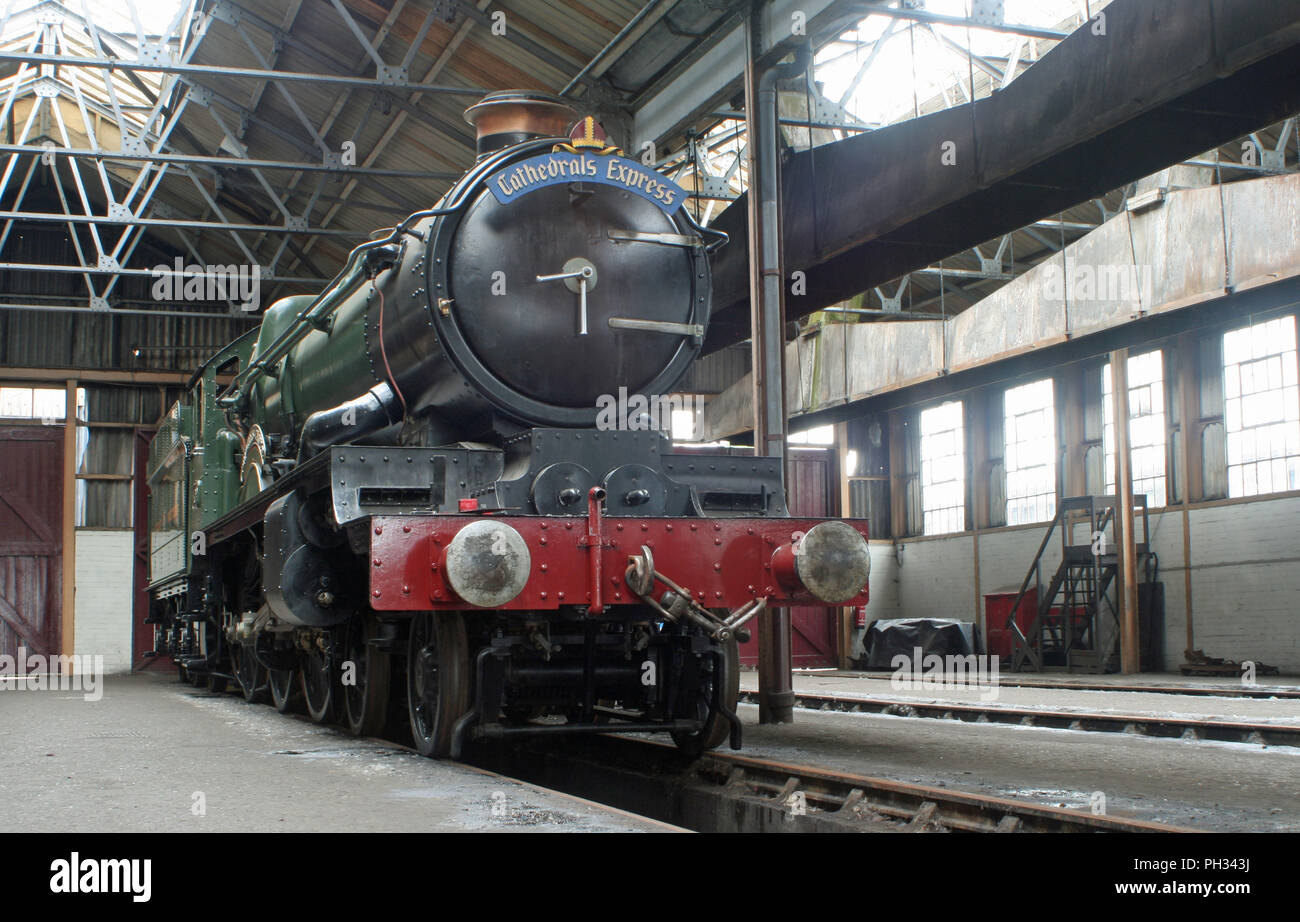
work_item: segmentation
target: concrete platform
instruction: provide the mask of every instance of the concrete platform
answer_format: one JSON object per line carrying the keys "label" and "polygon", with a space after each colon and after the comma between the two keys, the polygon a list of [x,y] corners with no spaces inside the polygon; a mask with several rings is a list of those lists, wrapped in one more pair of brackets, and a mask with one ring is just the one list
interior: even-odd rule
{"label": "concrete platform", "polygon": [[[356,738],[227,694],[216,695],[180,684],[174,677],[139,675],[106,678],[101,701],[87,701],[80,692],[0,690],[0,833],[162,831],[497,832],[530,831],[600,832],[665,831],[673,827],[463,765],[427,760],[400,746]],[[201,792],[206,815],[196,815],[197,793]]]}
{"label": "concrete platform", "polygon": [[[775,759],[1074,808],[1088,809],[1096,793],[1103,794],[1108,813],[1211,831],[1300,831],[1300,748],[1155,738],[1134,735],[893,716],[796,710],[793,725],[757,725],[757,706],[745,704],[738,711],[745,725],[745,754]],[[1185,696],[1147,692],[998,687],[998,706],[1139,712],[1300,723],[1300,704],[1296,700]],[[894,690],[887,679],[840,673],[797,673],[793,681],[797,692],[912,700],[979,701],[978,688]],[[757,688],[756,673],[744,672],[741,687]]]}
{"label": "concrete platform", "polygon": [[[1072,683],[1127,685],[1135,687],[1145,685],[1241,688],[1237,680],[1199,679],[1193,683],[1185,677],[1164,675],[1123,676],[1035,675],[1000,673],[996,687],[980,689],[975,687],[895,689],[888,673],[815,672],[796,672],[792,681],[796,692],[852,697],[994,704],[1007,707],[1042,708],[1065,711],[1092,711],[1161,716],[1175,715],[1194,719],[1213,718],[1300,725],[1300,700],[1293,698],[1248,698],[1199,694],[1188,695],[1115,689],[1102,691],[1067,687]],[[1296,691],[1296,685],[1277,681],[1277,677],[1263,677],[1257,685]],[[741,675],[741,688],[750,690],[757,689],[757,672],[745,671]],[[1027,687],[1013,684],[1020,679],[1037,683]]]}

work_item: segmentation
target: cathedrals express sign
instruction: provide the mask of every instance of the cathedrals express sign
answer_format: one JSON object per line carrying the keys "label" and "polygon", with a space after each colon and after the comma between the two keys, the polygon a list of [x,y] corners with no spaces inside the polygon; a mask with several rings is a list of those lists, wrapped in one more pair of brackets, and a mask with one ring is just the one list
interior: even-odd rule
{"label": "cathedrals express sign", "polygon": [[685,200],[684,189],[654,170],[626,158],[614,155],[556,152],[530,158],[511,164],[488,178],[488,186],[498,201],[504,205],[542,187],[573,182],[591,182],[609,185],[637,194],[671,215]]}

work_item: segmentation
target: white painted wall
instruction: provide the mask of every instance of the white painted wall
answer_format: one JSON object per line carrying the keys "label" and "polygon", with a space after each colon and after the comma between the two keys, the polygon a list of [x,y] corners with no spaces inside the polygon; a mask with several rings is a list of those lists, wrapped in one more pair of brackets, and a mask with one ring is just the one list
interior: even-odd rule
{"label": "white painted wall", "polygon": [[[1300,496],[1265,501],[1208,507],[1191,512],[1192,594],[1195,644],[1209,655],[1241,660],[1261,660],[1291,674],[1300,673]],[[1182,571],[1177,574],[1181,599]]]}
{"label": "white painted wall", "polygon": [[84,656],[102,655],[105,673],[130,671],[132,656],[132,615],[133,533],[129,530],[103,530],[78,528],[76,532],[75,559],[75,653]]}
{"label": "white painted wall", "polygon": [[[1289,496],[1194,507],[1190,513],[1194,645],[1210,656],[1266,662],[1289,674],[1300,674],[1300,497]],[[978,593],[974,573],[974,538],[970,535],[904,540],[900,556],[890,542],[872,542],[872,581],[868,619],[906,617],[949,617],[973,621],[983,604],[980,595],[1006,589],[1018,589],[1045,530],[1045,525],[984,531],[979,538],[980,573]],[[1186,637],[1182,511],[1176,507],[1150,515],[1151,544],[1160,562],[1159,578],[1165,585],[1165,670],[1176,671],[1183,659]],[[1059,552],[1045,554],[1043,580],[1046,584],[1059,562]],[[862,631],[855,632],[853,655],[860,655]],[[1053,550],[1059,547],[1059,536],[1053,538]]]}

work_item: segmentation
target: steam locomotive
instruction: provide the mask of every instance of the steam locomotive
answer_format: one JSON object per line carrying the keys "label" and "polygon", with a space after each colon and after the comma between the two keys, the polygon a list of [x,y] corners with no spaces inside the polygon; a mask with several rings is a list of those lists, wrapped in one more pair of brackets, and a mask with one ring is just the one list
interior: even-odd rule
{"label": "steam locomotive", "polygon": [[171,655],[183,680],[221,690],[233,681],[250,701],[267,692],[277,710],[303,707],[316,722],[340,721],[355,735],[376,735],[403,705],[416,747],[428,757],[458,757],[468,740],[521,734],[665,731],[690,753],[739,741],[737,641],[748,637],[747,623],[768,606],[865,603],[869,568],[865,522],[789,518],[776,459],[675,453],[667,436],[636,412],[613,422],[601,413],[611,395],[669,394],[699,352],[710,313],[710,255],[726,238],[692,220],[679,185],[606,143],[599,125],[552,96],[510,91],[491,94],[465,112],[478,137],[477,163],[436,203],[354,249],[336,278],[320,294],[286,297],[267,308],[261,325],[199,366],[150,447],[151,613],[158,653]]}

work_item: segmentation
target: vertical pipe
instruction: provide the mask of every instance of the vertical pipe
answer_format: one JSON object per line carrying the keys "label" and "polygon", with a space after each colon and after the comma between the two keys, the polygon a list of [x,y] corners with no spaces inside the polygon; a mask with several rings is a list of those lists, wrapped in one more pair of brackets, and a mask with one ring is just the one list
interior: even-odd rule
{"label": "vertical pipe", "polygon": [[1129,421],[1130,414],[1127,371],[1128,349],[1124,348],[1112,352],[1110,357],[1112,380],[1113,418],[1115,423],[1117,509],[1116,513],[1117,549],[1120,583],[1118,588],[1121,628],[1121,671],[1126,674],[1140,672],[1140,657],[1138,631],[1137,569]]}
{"label": "vertical pipe", "polygon": [[1082,496],[1088,494],[1086,478],[1086,381],[1083,364],[1076,364],[1065,369],[1058,377],[1058,401],[1062,409],[1063,429],[1063,460],[1062,469],[1063,497]]}
{"label": "vertical pipe", "polygon": [[63,437],[62,556],[61,591],[61,653],[70,657],[75,653],[75,556],[76,466],[78,436],[77,425],[77,380],[68,378],[65,382],[65,419]]}
{"label": "vertical pipe", "polygon": [[[776,81],[802,73],[808,64],[807,47],[798,50],[794,63],[772,67],[759,74],[760,5],[756,4],[746,22],[745,100],[748,138],[750,191],[748,196],[749,250],[754,400],[755,455],[779,459],[784,476],[787,461],[785,448],[784,319],[781,257],[780,190],[777,133]],[[792,663],[789,609],[766,609],[759,615],[759,718],[761,723],[787,723],[793,721]]]}

